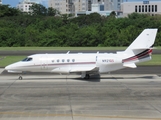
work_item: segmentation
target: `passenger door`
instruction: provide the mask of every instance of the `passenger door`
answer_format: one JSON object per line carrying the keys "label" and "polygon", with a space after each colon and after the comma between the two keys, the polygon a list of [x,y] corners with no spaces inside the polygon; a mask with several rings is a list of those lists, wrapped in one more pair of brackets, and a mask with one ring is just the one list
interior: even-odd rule
{"label": "passenger door", "polygon": [[41,64],[41,70],[47,70],[48,68],[48,59],[47,55],[43,55],[45,56],[41,56],[40,62]]}

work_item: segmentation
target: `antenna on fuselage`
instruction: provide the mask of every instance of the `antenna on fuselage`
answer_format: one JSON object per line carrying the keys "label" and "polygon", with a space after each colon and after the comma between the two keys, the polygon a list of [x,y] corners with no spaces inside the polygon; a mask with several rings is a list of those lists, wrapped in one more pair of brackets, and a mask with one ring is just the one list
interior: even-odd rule
{"label": "antenna on fuselage", "polygon": [[69,54],[71,52],[69,51],[65,54]]}

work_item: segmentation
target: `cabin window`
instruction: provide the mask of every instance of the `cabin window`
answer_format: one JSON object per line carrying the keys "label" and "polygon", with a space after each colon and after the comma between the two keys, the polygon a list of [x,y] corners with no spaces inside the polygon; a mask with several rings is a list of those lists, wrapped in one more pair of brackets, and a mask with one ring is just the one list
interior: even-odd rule
{"label": "cabin window", "polygon": [[67,59],[67,62],[70,62],[70,59]]}
{"label": "cabin window", "polygon": [[59,59],[56,61],[59,62]]}
{"label": "cabin window", "polygon": [[72,59],[72,62],[75,62],[75,59]]}
{"label": "cabin window", "polygon": [[63,62],[66,60],[62,59],[62,63]]}
{"label": "cabin window", "polygon": [[54,62],[54,60],[51,61]]}

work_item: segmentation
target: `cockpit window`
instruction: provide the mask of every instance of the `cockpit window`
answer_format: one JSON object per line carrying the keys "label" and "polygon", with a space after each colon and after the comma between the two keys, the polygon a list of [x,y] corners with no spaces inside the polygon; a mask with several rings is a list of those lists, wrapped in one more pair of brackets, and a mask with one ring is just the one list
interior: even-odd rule
{"label": "cockpit window", "polygon": [[21,61],[25,61],[29,58],[26,58]]}
{"label": "cockpit window", "polygon": [[28,58],[27,61],[32,61],[32,58]]}
{"label": "cockpit window", "polygon": [[33,58],[29,57],[22,60],[24,62],[32,61]]}

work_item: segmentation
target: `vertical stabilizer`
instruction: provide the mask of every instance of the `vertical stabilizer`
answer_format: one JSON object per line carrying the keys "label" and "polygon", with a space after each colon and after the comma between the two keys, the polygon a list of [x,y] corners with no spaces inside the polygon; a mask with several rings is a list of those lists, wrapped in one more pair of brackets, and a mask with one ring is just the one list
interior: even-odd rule
{"label": "vertical stabilizer", "polygon": [[145,29],[133,42],[123,53],[124,53],[126,57],[124,57],[123,61],[122,59],[123,66],[128,67],[136,68],[135,63],[139,62],[143,62],[146,61],[151,60],[151,58],[152,48],[155,41],[157,30],[158,29]]}
{"label": "vertical stabilizer", "polygon": [[156,37],[157,29],[147,29],[143,30],[143,31],[133,42],[125,51],[126,54],[134,54],[133,50],[135,50],[139,49],[137,50],[142,49],[150,49],[153,45]]}

